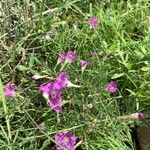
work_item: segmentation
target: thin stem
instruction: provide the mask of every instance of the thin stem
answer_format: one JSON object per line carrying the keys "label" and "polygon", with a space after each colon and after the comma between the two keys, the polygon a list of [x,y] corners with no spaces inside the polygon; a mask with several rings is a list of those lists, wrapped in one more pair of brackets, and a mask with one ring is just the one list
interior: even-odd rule
{"label": "thin stem", "polygon": [[60,123],[60,116],[58,112],[57,115],[57,123]]}
{"label": "thin stem", "polygon": [[63,70],[66,64],[65,62],[61,67],[60,70],[61,72]]}
{"label": "thin stem", "polygon": [[6,102],[3,90],[3,86],[0,78],[0,100],[2,101],[3,107],[4,112],[7,126],[8,134],[9,139],[11,142],[11,136],[12,138],[11,133],[10,126],[10,122],[8,114],[8,110],[6,104]]}
{"label": "thin stem", "polygon": [[139,110],[139,102],[137,98],[136,101],[136,110]]}

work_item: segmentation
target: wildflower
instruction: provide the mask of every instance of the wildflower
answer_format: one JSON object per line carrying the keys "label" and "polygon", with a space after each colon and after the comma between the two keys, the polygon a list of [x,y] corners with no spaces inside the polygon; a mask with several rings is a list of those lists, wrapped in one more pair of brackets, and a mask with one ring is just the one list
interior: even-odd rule
{"label": "wildflower", "polygon": [[13,84],[12,83],[8,83],[4,88],[4,94],[6,97],[13,96],[11,97],[15,96],[15,88]]}
{"label": "wildflower", "polygon": [[108,83],[106,87],[106,91],[108,91],[110,93],[115,93],[117,90],[117,84],[113,81],[112,81]]}
{"label": "wildflower", "polygon": [[96,17],[93,17],[89,18],[89,23],[91,27],[96,27],[98,24],[98,19]]}
{"label": "wildflower", "polygon": [[67,87],[68,78],[68,74],[65,72],[61,72],[55,80],[53,85],[56,90],[60,90],[66,87]]}
{"label": "wildflower", "polygon": [[68,74],[65,72],[61,72],[58,76],[53,82],[49,82],[41,84],[39,88],[39,91],[42,92],[43,96],[47,99],[50,97],[48,96],[54,96],[59,93],[60,94],[61,94],[63,89],[67,87],[81,87],[78,85],[76,85],[72,83],[68,80]]}
{"label": "wildflower", "polygon": [[88,61],[82,60],[81,59],[80,64],[82,72],[83,73],[86,68],[90,63]]}
{"label": "wildflower", "polygon": [[97,55],[96,51],[92,51],[90,52],[93,58],[96,58],[97,56]]}
{"label": "wildflower", "polygon": [[74,61],[77,57],[77,56],[76,52],[72,51],[68,51],[66,54],[65,63],[70,63]]}
{"label": "wildflower", "polygon": [[62,52],[61,51],[58,55],[57,63],[56,66],[60,64],[61,62],[65,61],[66,55],[66,53]]}
{"label": "wildflower", "polygon": [[67,87],[81,87],[78,85],[76,85],[72,83],[68,80],[68,74],[65,72],[61,72],[58,76],[54,82],[53,87],[54,85],[54,89],[59,90],[61,90]]}
{"label": "wildflower", "polygon": [[144,118],[144,114],[140,112],[136,112],[138,113],[134,113],[130,115],[129,114],[129,118],[136,119],[143,119]]}
{"label": "wildflower", "polygon": [[42,92],[44,97],[47,99],[49,98],[50,92],[52,88],[52,83],[50,82],[46,83],[41,84],[39,88],[40,92]]}
{"label": "wildflower", "polygon": [[62,110],[63,102],[60,94],[59,93],[57,94],[56,95],[51,97],[49,106],[50,106],[51,109],[57,111],[55,112],[60,113]]}
{"label": "wildflower", "polygon": [[54,138],[56,142],[56,144],[57,150],[73,150],[75,145],[77,142],[76,143],[77,138],[78,137],[76,137],[69,131],[65,132],[60,132],[56,134]]}

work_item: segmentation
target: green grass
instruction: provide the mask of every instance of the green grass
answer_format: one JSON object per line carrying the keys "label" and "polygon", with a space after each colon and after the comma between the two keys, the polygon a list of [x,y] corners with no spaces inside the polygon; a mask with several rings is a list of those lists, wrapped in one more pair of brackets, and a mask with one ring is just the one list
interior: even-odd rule
{"label": "green grass", "polygon": [[[0,25],[0,76],[4,85],[11,81],[15,84],[17,93],[16,98],[6,98],[0,97],[1,106],[0,109],[0,148],[8,150],[35,150],[37,149],[44,150],[48,149],[53,141],[54,135],[59,131],[70,130],[82,140],[81,145],[82,149],[91,150],[134,150],[128,125],[132,121],[117,118],[121,115],[128,115],[135,112],[141,111],[145,113],[145,118],[150,115],[149,107],[150,93],[150,49],[150,23],[146,20],[150,12],[149,8],[150,4],[145,0],[135,1],[124,1],[112,0],[111,2],[103,0],[58,0],[49,0],[11,1],[5,0],[0,3],[2,10],[0,19],[2,23]],[[67,89],[63,94],[63,99],[71,102],[63,107],[63,111],[60,115],[60,123],[57,122],[57,116],[55,112],[47,107],[46,102],[38,90],[38,86],[46,80],[33,81],[31,78],[33,74],[49,75],[47,77],[54,78],[60,71],[60,67],[54,68],[56,64],[58,53],[70,49],[75,50],[78,54],[78,60],[72,63],[65,70],[69,75],[69,79],[74,83],[82,85],[81,89]],[[105,90],[105,85],[112,79],[117,82],[119,91],[115,94],[110,95]],[[95,28],[90,29],[88,22],[88,16],[95,16],[102,22]],[[82,75],[79,65],[81,59],[89,60],[91,64]],[[93,50],[98,52],[98,57],[93,59],[89,53]],[[92,104],[93,108],[83,108],[89,104]],[[45,127],[41,129],[39,126],[42,122]]]}

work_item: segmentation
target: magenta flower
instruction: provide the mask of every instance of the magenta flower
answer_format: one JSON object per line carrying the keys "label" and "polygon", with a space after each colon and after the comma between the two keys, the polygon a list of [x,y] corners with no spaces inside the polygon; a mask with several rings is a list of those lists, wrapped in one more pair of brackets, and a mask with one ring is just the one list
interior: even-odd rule
{"label": "magenta flower", "polygon": [[58,55],[57,63],[56,66],[62,62],[65,61],[66,55],[66,53],[64,52],[60,52]]}
{"label": "magenta flower", "polygon": [[92,17],[90,18],[89,19],[89,23],[91,27],[96,27],[97,26],[99,22],[97,18],[96,17]]}
{"label": "magenta flower", "polygon": [[54,138],[56,143],[57,150],[73,150],[76,143],[77,137],[76,137],[69,131],[67,132],[60,132],[56,134]]}
{"label": "magenta flower", "polygon": [[54,87],[54,83],[52,82],[46,82],[48,83],[44,83],[40,85],[39,90],[43,95],[46,99],[49,99],[49,96],[54,96],[58,94],[58,93],[61,94],[61,93],[62,92]]}
{"label": "magenta flower", "polygon": [[95,58],[97,57],[97,52],[96,51],[92,51],[90,52],[92,57]]}
{"label": "magenta flower", "polygon": [[68,74],[65,72],[61,72],[58,76],[53,82],[49,82],[41,84],[39,87],[39,91],[42,92],[43,96],[47,99],[50,97],[48,96],[54,96],[58,94],[58,93],[61,94],[64,88],[69,87],[77,87],[77,88],[81,86],[77,85],[76,85],[72,83],[68,80]]}
{"label": "magenta flower", "polygon": [[51,109],[57,111],[55,112],[60,113],[62,110],[63,102],[60,94],[56,94],[56,95],[51,97],[49,106],[50,106]]}
{"label": "magenta flower", "polygon": [[76,52],[72,51],[68,51],[66,55],[65,62],[66,63],[70,63],[74,61],[77,57],[77,56]]}
{"label": "magenta flower", "polygon": [[[43,95],[49,102],[49,104],[50,108],[54,110],[58,113],[60,113],[62,111],[62,107],[64,104],[63,100],[62,99],[61,95],[63,91],[66,87],[81,87],[72,83],[68,80],[68,74],[65,72],[61,72],[54,81],[41,84],[39,87],[39,90]],[[50,97],[50,102],[49,100]]]}
{"label": "magenta flower", "polygon": [[55,80],[53,85],[54,87],[54,89],[59,90],[63,89],[63,88],[67,87],[68,78],[68,74],[65,72],[61,72]]}
{"label": "magenta flower", "polygon": [[117,84],[113,81],[112,81],[108,83],[106,87],[106,91],[108,91],[110,93],[115,93],[117,90]]}
{"label": "magenta flower", "polygon": [[136,112],[138,113],[134,113],[130,115],[129,114],[129,118],[136,119],[143,119],[144,118],[144,114],[140,112]]}
{"label": "magenta flower", "polygon": [[50,82],[46,82],[48,83],[44,83],[40,85],[39,89],[40,93],[41,91],[43,95],[47,100],[49,98],[50,92],[52,88],[52,83]]}
{"label": "magenta flower", "polygon": [[88,61],[82,60],[81,59],[80,64],[82,72],[83,73],[86,68],[90,63]]}
{"label": "magenta flower", "polygon": [[3,91],[4,89],[4,94],[6,97],[13,96],[11,97],[15,96],[15,88],[13,84],[12,83],[8,83],[4,88]]}
{"label": "magenta flower", "polygon": [[57,90],[61,90],[67,87],[81,87],[78,85],[76,85],[72,83],[68,80],[68,74],[65,72],[61,72],[55,80],[53,86],[53,88]]}

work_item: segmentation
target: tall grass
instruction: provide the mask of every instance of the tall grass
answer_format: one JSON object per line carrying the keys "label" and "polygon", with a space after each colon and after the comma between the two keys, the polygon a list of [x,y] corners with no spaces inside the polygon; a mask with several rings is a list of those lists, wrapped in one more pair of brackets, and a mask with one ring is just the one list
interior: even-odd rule
{"label": "tall grass", "polygon": [[[150,69],[149,65],[150,57],[150,53],[149,49],[150,45],[149,36],[150,30],[150,26],[148,18],[149,12],[149,2],[142,0],[138,1],[120,1],[112,0],[111,2],[103,0],[99,1],[60,0],[60,1],[55,0],[21,1],[10,1],[6,0],[1,2],[1,27],[0,40],[1,44],[0,51],[0,76],[4,85],[11,81],[15,84],[17,93],[16,97],[12,98],[6,98],[1,94],[0,139],[0,148],[13,150],[18,149],[32,150],[37,149],[44,150],[49,149],[54,142],[53,138],[56,132],[70,130],[80,139],[80,148],[88,150],[119,150],[134,149],[129,130],[128,125],[132,120],[121,119],[117,116],[124,115],[128,115],[135,112],[140,111],[144,112],[149,117],[150,79],[149,80]],[[82,85],[81,89],[67,89],[63,94],[63,99],[69,101],[63,108],[63,110],[60,114],[60,123],[57,122],[57,114],[47,106],[46,102],[39,91],[37,86],[50,79],[43,79],[35,82],[30,78],[35,74],[45,75],[49,78],[55,78],[60,71],[60,66],[54,69],[57,61],[58,53],[62,51],[66,51],[72,49],[78,53],[78,59],[63,70],[69,73],[69,79],[75,83]],[[118,91],[116,94],[110,94],[105,91],[105,85],[111,80],[117,81]],[[96,28],[90,28],[88,21],[89,16],[95,16],[99,19],[100,23]],[[78,62],[82,59],[90,61],[90,66],[82,73]],[[96,51],[99,55],[95,58],[91,58],[90,51]],[[1,86],[1,92],[3,91]]]}

